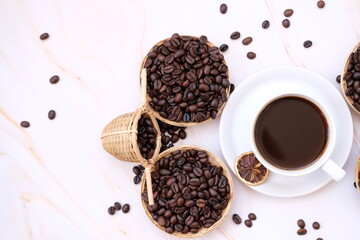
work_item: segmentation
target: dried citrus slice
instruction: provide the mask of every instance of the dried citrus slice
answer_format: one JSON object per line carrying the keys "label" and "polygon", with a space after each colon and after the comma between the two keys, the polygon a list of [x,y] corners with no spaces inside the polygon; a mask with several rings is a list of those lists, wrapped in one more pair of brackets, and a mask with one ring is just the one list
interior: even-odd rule
{"label": "dried citrus slice", "polygon": [[266,179],[268,177],[269,171],[266,167],[261,164],[255,156],[253,152],[246,152],[238,157],[235,162],[235,171],[238,178],[243,182],[248,185],[254,186],[262,184]]}

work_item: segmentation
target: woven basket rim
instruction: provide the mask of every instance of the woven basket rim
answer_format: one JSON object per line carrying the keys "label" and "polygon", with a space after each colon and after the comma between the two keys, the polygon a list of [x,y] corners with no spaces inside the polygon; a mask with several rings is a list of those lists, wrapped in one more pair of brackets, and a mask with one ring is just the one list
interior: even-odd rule
{"label": "woven basket rim", "polygon": [[[160,160],[161,158],[169,155],[173,152],[178,150],[182,150],[182,151],[190,149],[194,149],[202,151],[206,151],[209,157],[209,161],[214,165],[223,167],[223,175],[227,178],[230,189],[230,196],[227,207],[223,210],[221,218],[217,221],[209,228],[203,228],[197,233],[191,233],[183,234],[179,232],[175,232],[169,235],[176,236],[182,238],[195,238],[200,237],[218,227],[226,218],[230,211],[234,195],[234,187],[232,179],[230,172],[226,166],[223,161],[210,151],[204,148],[198,146],[192,145],[182,145],[170,148],[161,153],[153,164],[154,168],[156,162]],[[161,230],[165,232],[165,229],[158,224],[151,216],[151,215],[147,209],[146,205],[143,199],[141,200],[142,205],[147,216],[153,224]],[[143,175],[141,185],[141,190],[140,194],[142,194],[145,188],[146,180]]]}

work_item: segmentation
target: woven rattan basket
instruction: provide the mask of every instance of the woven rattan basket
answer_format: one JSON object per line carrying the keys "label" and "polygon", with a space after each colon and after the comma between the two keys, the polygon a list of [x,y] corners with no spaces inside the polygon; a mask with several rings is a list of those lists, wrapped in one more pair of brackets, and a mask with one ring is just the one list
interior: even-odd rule
{"label": "woven rattan basket", "polygon": [[[159,113],[156,111],[152,109],[154,114],[156,118],[168,124],[176,126],[183,127],[193,126],[211,121],[212,119],[213,118],[208,118],[207,120],[200,122],[180,122],[172,121],[168,119],[161,117]],[[220,115],[226,103],[225,101],[217,110],[218,110],[217,115],[218,117]],[[141,69],[144,69],[145,63],[147,59],[147,55],[146,55],[143,60],[141,65]],[[170,39],[169,37],[158,42],[155,46],[159,46],[160,45],[165,41]],[[214,47],[215,45],[209,41],[208,40],[207,45],[210,47]],[[227,97],[228,98],[230,94],[230,89],[229,87],[226,91]],[[146,93],[146,98],[148,102],[152,100],[151,99]],[[223,59],[223,63],[226,65],[227,65],[225,59]],[[229,80],[229,71],[227,71],[227,77]],[[154,49],[152,47],[149,52],[150,52]],[[191,36],[192,37],[198,38],[199,40],[199,37]]]}
{"label": "woven rattan basket", "polygon": [[[223,167],[223,175],[227,178],[230,188],[230,196],[227,207],[222,211],[222,217],[209,228],[204,228],[200,229],[198,233],[190,233],[184,234],[179,232],[175,232],[171,234],[171,235],[183,238],[194,238],[203,236],[206,233],[218,227],[228,214],[230,210],[234,192],[234,188],[231,176],[229,171],[225,164],[215,155],[207,150],[197,146],[187,145],[182,145],[184,146],[173,147],[161,153],[156,160],[154,164],[163,157],[169,156],[173,152],[178,150],[185,151],[190,149],[194,149],[202,151],[206,151],[209,157],[209,162],[214,165],[218,167]],[[153,219],[151,215],[147,209],[146,203],[142,199],[142,204],[146,214],[152,223],[160,229],[165,232],[164,227],[162,227]],[[145,179],[143,176],[141,187],[141,193],[143,193],[145,189]]]}
{"label": "woven rattan basket", "polygon": [[[145,99],[146,89],[146,71],[145,68],[142,72],[141,78],[142,84],[141,83],[142,95],[142,104],[135,112],[124,114],[116,118],[106,125],[102,133],[101,139],[103,148],[117,159],[130,162],[139,163],[145,168],[145,174],[147,178],[147,183],[150,188],[148,192],[150,205],[154,204],[153,203],[152,188],[150,171],[154,160],[158,157],[161,145],[161,135],[159,127],[151,109],[147,104]],[[151,120],[157,132],[156,143],[156,147],[153,156],[149,159],[144,159],[141,154],[137,141],[137,134],[138,122],[142,115],[143,114],[147,114]]]}
{"label": "woven rattan basket", "polygon": [[358,190],[360,193],[360,181],[359,183],[360,179],[360,155],[359,155],[356,163],[355,174],[355,183]]}

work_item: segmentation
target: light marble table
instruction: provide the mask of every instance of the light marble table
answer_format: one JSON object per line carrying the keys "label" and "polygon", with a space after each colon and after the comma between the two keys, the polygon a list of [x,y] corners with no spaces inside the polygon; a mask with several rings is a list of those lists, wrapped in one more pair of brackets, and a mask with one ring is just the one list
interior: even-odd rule
{"label": "light marble table", "polygon": [[[192,35],[206,35],[216,46],[226,42],[230,48],[225,54],[230,70],[231,81],[237,86],[249,75],[266,68],[278,66],[297,66],[309,69],[322,75],[340,90],[335,80],[350,49],[360,38],[360,1],[348,0],[339,1],[327,0],[325,9],[317,9],[316,0],[278,1],[227,1],[229,8],[226,15],[219,14],[219,6],[223,1],[158,1],[137,1],[114,0],[90,1],[1,0],[0,5],[0,228],[0,240],[44,239],[48,240],[83,239],[173,239],[154,227],[145,214],[140,203],[140,185],[133,185],[132,164],[116,160],[101,148],[100,134],[105,124],[118,115],[133,111],[140,103],[139,82],[139,68],[144,55],[157,41],[170,36],[175,32]],[[345,166],[347,176],[339,183],[332,182],[317,192],[306,196],[288,199],[273,198],[256,192],[242,184],[233,177],[235,185],[235,196],[231,213],[238,213],[245,219],[248,213],[255,212],[258,217],[251,229],[235,225],[229,217],[214,231],[202,239],[274,239],[278,240],[322,238],[328,240],[359,240],[360,208],[360,195],[353,187],[355,160],[360,151],[360,117],[352,113],[354,124],[354,140],[351,153]],[[210,123],[188,129],[188,138],[178,144],[189,143],[208,148],[221,157],[218,132],[219,119]],[[106,209],[115,201],[132,204],[130,213],[110,216]],[[251,36],[255,39],[249,46],[242,46],[241,40],[233,41],[228,37],[235,30],[241,31],[242,37]],[[291,19],[291,27],[285,30],[281,25],[285,8],[293,8],[295,12]],[[298,218],[304,218],[308,225],[308,233],[304,238],[296,235]],[[49,84],[48,79],[55,73],[62,78],[56,86]],[[51,108],[57,111],[57,118],[51,122],[46,116]],[[263,30],[260,25],[265,18],[271,21],[270,29]],[[315,232],[310,225],[315,219],[321,223],[321,229]],[[31,126],[27,130],[18,126],[22,120],[30,120]],[[246,58],[247,51],[257,52],[257,58],[251,61]],[[49,32],[51,38],[40,42],[39,35],[43,32]],[[303,42],[309,39],[314,42],[310,49],[303,49]]]}

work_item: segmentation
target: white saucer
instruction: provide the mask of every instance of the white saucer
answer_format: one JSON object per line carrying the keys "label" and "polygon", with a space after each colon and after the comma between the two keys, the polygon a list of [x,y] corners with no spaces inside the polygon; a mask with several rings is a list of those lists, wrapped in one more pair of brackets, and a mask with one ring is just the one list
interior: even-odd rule
{"label": "white saucer", "polygon": [[[320,75],[304,69],[291,67],[283,67],[281,68],[274,68],[257,73],[249,77],[240,85],[235,90],[231,95],[222,114],[220,122],[220,143],[224,157],[230,168],[234,171],[234,163],[236,158],[244,152],[251,151],[250,144],[252,121],[257,110],[264,102],[270,96],[294,89],[299,90],[311,96],[324,106],[328,111],[329,116],[333,118],[336,130],[336,139],[335,148],[331,158],[341,167],[343,167],[349,155],[353,139],[353,124],[349,109],[344,99],[338,91],[330,82]],[[249,186],[257,191],[267,195],[279,197],[293,197],[305,195],[313,192],[325,186],[331,179],[323,170],[319,169],[314,172],[304,176],[294,177],[284,176],[271,172],[266,182],[258,186]]]}

